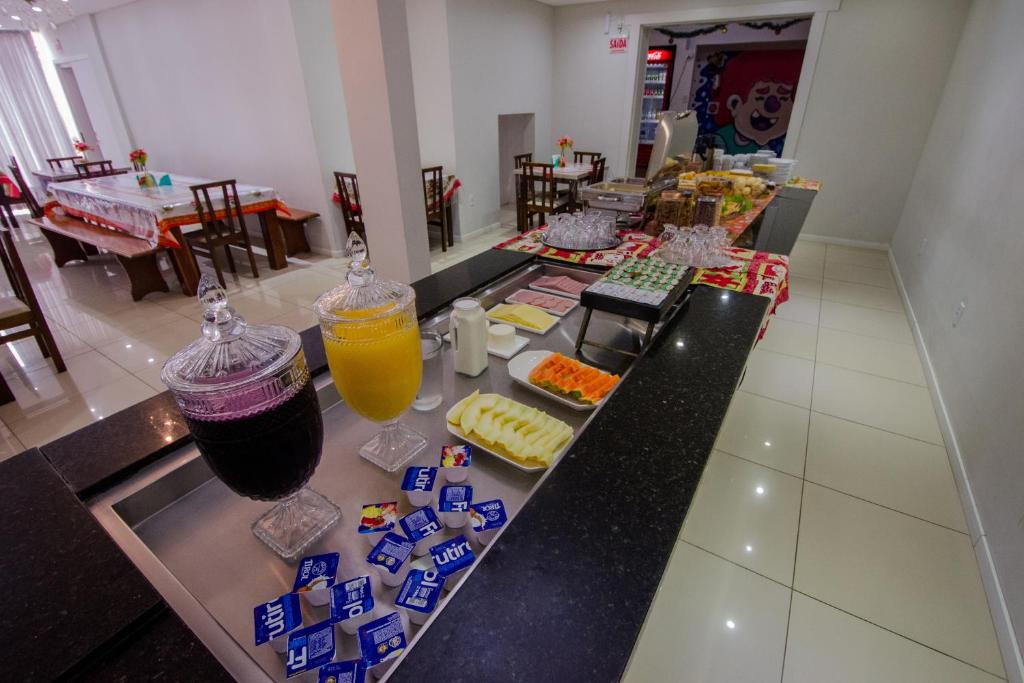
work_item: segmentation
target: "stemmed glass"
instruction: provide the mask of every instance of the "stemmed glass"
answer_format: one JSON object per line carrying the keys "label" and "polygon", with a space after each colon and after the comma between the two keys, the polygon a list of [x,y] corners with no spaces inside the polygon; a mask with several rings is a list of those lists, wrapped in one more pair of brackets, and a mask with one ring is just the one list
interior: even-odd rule
{"label": "stemmed glass", "polygon": [[344,283],[320,296],[314,306],[319,319],[330,371],[339,393],[349,407],[361,416],[382,424],[382,430],[359,449],[360,455],[388,471],[395,471],[426,447],[426,440],[421,434],[399,422],[399,418],[411,405],[420,387],[422,376],[422,359],[414,290],[405,284],[377,279],[367,257],[366,245],[355,231],[349,237],[347,249],[352,258]]}
{"label": "stemmed glass", "polygon": [[225,293],[209,275],[202,276],[198,295],[204,306],[202,336],[167,360],[160,378],[170,388],[201,453],[214,474],[238,494],[262,501],[280,501],[253,524],[252,532],[282,558],[293,562],[342,516],[339,507],[306,485],[320,461],[323,439],[323,423],[317,395],[306,364],[299,335],[289,328],[275,325],[249,325],[228,305]]}

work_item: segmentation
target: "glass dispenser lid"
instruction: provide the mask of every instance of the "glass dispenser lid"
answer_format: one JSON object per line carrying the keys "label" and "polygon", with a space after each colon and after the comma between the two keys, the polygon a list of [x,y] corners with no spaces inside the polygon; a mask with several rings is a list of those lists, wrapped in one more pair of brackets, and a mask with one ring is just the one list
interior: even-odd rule
{"label": "glass dispenser lid", "polygon": [[356,232],[351,232],[347,240],[346,253],[351,259],[345,282],[321,295],[314,304],[314,310],[321,321],[336,322],[363,321],[388,316],[405,309],[415,298],[414,289],[400,282],[378,279],[368,259],[368,251],[365,243]]}
{"label": "glass dispenser lid", "polygon": [[203,274],[198,289],[198,298],[203,307],[202,335],[170,358],[163,367],[160,378],[173,392],[196,394],[219,392],[256,382],[276,374],[280,369],[292,362],[301,348],[301,339],[296,332],[286,327],[275,325],[248,325],[228,303],[226,293],[212,277]]}

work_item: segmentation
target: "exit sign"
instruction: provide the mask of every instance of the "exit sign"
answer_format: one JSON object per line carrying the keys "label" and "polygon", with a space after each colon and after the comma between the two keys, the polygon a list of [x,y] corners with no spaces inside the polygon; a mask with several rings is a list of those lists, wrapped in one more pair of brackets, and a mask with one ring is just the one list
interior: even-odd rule
{"label": "exit sign", "polygon": [[627,51],[628,45],[628,35],[620,35],[620,36],[609,37],[609,49],[611,53],[623,53]]}

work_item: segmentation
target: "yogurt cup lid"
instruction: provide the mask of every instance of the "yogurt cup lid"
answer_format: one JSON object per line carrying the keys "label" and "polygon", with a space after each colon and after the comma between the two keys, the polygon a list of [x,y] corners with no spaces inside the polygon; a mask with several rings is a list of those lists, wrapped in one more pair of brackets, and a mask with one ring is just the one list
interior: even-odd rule
{"label": "yogurt cup lid", "polygon": [[505,525],[507,521],[507,515],[504,506],[503,501],[499,499],[489,501],[475,502],[470,505],[469,512],[470,521],[474,531],[479,532],[499,528]]}
{"label": "yogurt cup lid", "polygon": [[292,592],[298,593],[329,588],[335,583],[340,558],[339,553],[327,553],[323,554],[305,557],[299,563]]}
{"label": "yogurt cup lid", "polygon": [[437,468],[433,467],[424,467],[414,466],[406,469],[401,486],[401,490],[406,491],[421,491],[425,492],[432,491],[437,473]]}
{"label": "yogurt cup lid", "polygon": [[381,567],[395,575],[408,558],[416,545],[398,534],[387,532],[367,556],[367,562],[373,565]]}
{"label": "yogurt cup lid", "polygon": [[463,444],[457,445],[447,445],[442,448],[440,463],[440,467],[469,467],[471,464],[471,450],[470,446]]}
{"label": "yogurt cup lid", "polygon": [[362,576],[335,585],[331,590],[331,621],[335,623],[359,616],[374,609],[374,600],[369,576]]}
{"label": "yogurt cup lid", "polygon": [[294,593],[287,593],[271,601],[257,606],[253,609],[254,617],[254,630],[255,644],[259,646],[287,633],[300,626],[302,622],[301,609],[299,602],[299,596]]}
{"label": "yogurt cup lid", "polygon": [[432,508],[428,507],[423,507],[412,512],[401,518],[400,524],[407,538],[415,543],[421,540],[441,531],[442,526],[438,518]]}
{"label": "yogurt cup lid", "polygon": [[441,488],[439,497],[438,508],[440,512],[460,512],[467,511],[472,500],[473,492],[472,486],[468,485],[449,485]]}
{"label": "yogurt cup lid", "polygon": [[398,513],[398,501],[393,501],[363,505],[358,530],[359,534],[367,534],[393,530],[396,524]]}
{"label": "yogurt cup lid", "polygon": [[319,672],[318,683],[365,683],[365,676],[366,670],[361,661],[357,659],[330,663],[323,666]]}
{"label": "yogurt cup lid", "polygon": [[334,625],[328,620],[294,632],[288,638],[286,672],[288,679],[307,671],[313,670],[329,662],[334,658],[335,652]]}
{"label": "yogurt cup lid", "polygon": [[368,623],[358,628],[358,641],[362,659],[367,667],[373,667],[389,659],[399,656],[406,646],[406,639],[400,615],[395,611],[386,616]]}
{"label": "yogurt cup lid", "polygon": [[435,569],[425,570],[415,569],[410,571],[395,600],[395,604],[404,608],[424,613],[431,613],[438,602],[444,582]]}
{"label": "yogurt cup lid", "polygon": [[469,543],[464,535],[460,535],[454,538],[434,546],[430,547],[430,554],[438,573],[440,577],[445,578],[470,566],[476,559]]}

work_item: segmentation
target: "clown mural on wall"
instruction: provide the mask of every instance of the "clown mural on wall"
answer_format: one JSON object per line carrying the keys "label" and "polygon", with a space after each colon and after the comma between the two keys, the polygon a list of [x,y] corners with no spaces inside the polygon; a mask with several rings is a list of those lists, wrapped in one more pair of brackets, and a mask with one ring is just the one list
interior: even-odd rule
{"label": "clown mural on wall", "polygon": [[698,51],[694,72],[696,81],[691,107],[698,113],[699,134],[715,134],[717,147],[723,148],[726,154],[745,154],[768,148],[781,156],[791,115],[803,57],[803,49],[724,49],[710,46]]}

